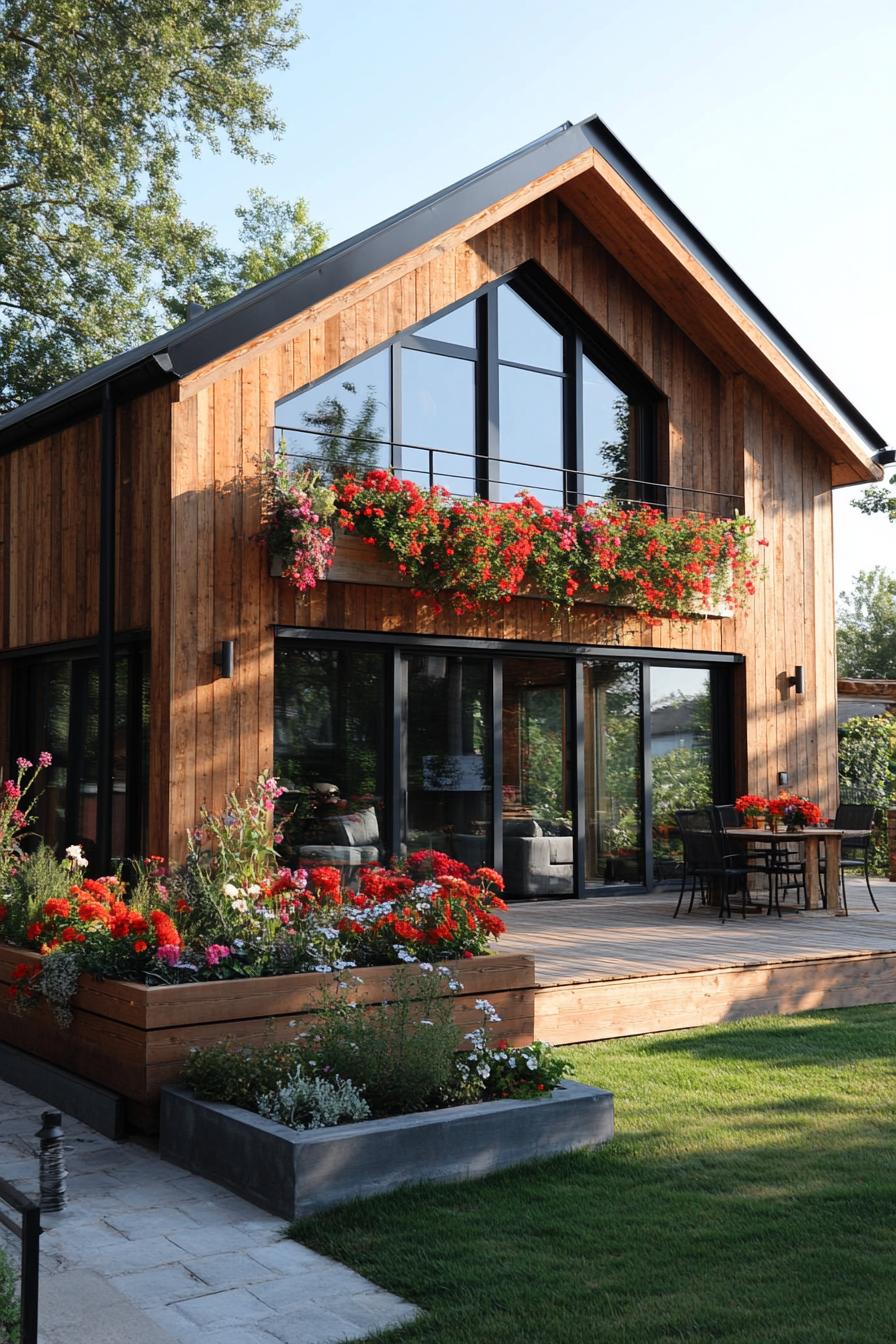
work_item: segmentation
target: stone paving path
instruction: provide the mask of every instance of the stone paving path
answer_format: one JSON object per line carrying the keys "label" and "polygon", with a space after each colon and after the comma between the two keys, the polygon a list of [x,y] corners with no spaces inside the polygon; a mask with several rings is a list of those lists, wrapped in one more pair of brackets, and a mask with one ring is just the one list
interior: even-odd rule
{"label": "stone paving path", "polygon": [[[40,1344],[176,1344],[208,1339],[211,1344],[327,1344],[356,1339],[414,1318],[417,1309],[337,1263],[283,1237],[283,1223],[214,1184],[165,1162],[143,1144],[111,1142],[70,1117],[63,1117],[70,1204],[61,1214],[44,1215],[41,1257]],[[38,1175],[35,1133],[47,1104],[0,1081],[0,1175],[36,1199]]]}

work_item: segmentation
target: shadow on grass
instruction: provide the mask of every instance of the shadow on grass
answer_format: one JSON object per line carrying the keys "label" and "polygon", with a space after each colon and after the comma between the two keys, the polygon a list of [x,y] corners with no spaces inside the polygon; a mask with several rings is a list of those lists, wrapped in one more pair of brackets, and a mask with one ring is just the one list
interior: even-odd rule
{"label": "shadow on grass", "polygon": [[605,1148],[553,1158],[467,1183],[414,1187],[300,1222],[292,1234],[425,1308],[421,1320],[376,1338],[410,1344],[447,1340],[454,1344],[662,1344],[681,1341],[747,1344],[875,1344],[892,1337],[896,1251],[896,1134],[892,1043],[896,1012],[893,1008],[811,1014],[799,1019],[762,1019],[676,1036],[609,1042],[572,1052],[582,1077],[617,1089],[617,1138]]}

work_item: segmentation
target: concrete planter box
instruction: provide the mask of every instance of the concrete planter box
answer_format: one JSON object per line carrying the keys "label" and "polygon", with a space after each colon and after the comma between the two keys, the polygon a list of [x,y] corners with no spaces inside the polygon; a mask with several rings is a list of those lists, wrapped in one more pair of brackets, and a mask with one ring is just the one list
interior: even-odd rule
{"label": "concrete planter box", "polygon": [[[46,1003],[40,1003],[22,1017],[0,1005],[0,1041],[125,1097],[128,1126],[153,1134],[158,1128],[159,1090],[164,1083],[176,1081],[192,1048],[228,1039],[255,1046],[272,1038],[293,1039],[302,1017],[312,1017],[322,988],[335,978],[330,974],[311,973],[151,987],[129,981],[99,980],[84,975],[72,1004],[72,1026],[60,1029]],[[490,998],[503,1019],[502,1032],[513,1045],[530,1042],[534,1036],[535,958],[525,954],[498,954],[445,963],[465,987],[453,1000],[454,1019],[465,1033],[481,1023],[475,1004],[477,997]],[[395,966],[362,968],[363,983],[354,994],[358,1001],[375,1005],[388,995]],[[0,996],[18,963],[37,964],[38,955],[0,943]]]}
{"label": "concrete planter box", "polygon": [[285,1219],[299,1218],[337,1204],[423,1181],[444,1181],[481,1176],[528,1160],[604,1144],[613,1137],[613,1098],[611,1092],[569,1081],[548,1097],[535,1100],[489,1102],[310,1131],[295,1131],[237,1107],[197,1100],[190,1089],[166,1085],[161,1096],[160,1156],[212,1180]]}

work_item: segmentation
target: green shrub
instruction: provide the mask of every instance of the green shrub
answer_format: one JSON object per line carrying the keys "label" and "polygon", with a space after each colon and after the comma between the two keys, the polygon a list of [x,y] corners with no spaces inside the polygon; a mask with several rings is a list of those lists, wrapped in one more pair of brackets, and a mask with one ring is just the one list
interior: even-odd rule
{"label": "green shrub", "polygon": [[886,809],[896,803],[896,717],[889,715],[871,717],[855,716],[839,726],[839,777],[841,801],[872,804],[877,808],[872,838],[871,867],[876,874],[885,874],[888,870],[888,853],[886,833]]}
{"label": "green shrub", "polygon": [[300,1062],[300,1053],[296,1044],[271,1041],[260,1047],[241,1047],[234,1042],[227,1040],[192,1051],[181,1075],[182,1081],[192,1088],[200,1099],[231,1104],[255,1110],[260,1096],[273,1092],[285,1081]]}
{"label": "green shrub", "polygon": [[20,1329],[20,1309],[17,1278],[3,1251],[0,1249],[0,1344],[18,1344]]}

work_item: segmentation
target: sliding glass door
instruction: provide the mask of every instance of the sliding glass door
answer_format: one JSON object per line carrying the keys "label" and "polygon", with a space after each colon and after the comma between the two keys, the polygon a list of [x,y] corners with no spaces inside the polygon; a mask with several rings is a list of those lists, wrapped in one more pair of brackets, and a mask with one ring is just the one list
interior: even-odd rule
{"label": "sliding glass door", "polygon": [[348,846],[356,863],[433,847],[474,868],[486,863],[501,868],[510,897],[570,896],[639,889],[678,876],[681,852],[675,829],[675,811],[733,797],[724,759],[732,724],[724,711],[726,676],[724,667],[597,652],[549,654],[475,649],[473,644],[402,647],[399,639],[381,648],[367,643],[281,639],[277,650],[275,766],[287,786],[292,818],[285,830],[293,859],[303,861],[314,846],[329,845],[334,863]]}

